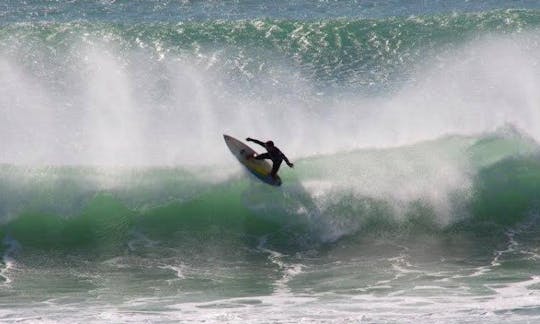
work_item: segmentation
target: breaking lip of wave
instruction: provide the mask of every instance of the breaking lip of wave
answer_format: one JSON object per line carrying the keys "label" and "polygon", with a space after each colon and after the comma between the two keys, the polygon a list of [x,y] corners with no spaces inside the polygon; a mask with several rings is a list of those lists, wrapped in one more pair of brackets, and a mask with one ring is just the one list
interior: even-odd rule
{"label": "breaking lip of wave", "polygon": [[513,124],[536,139],[540,138],[537,88],[539,84],[537,36],[531,33],[503,36],[497,35],[481,38],[447,51],[419,65],[409,81],[398,91],[378,97],[319,95],[313,84],[291,65],[267,61],[272,67],[257,77],[269,81],[258,83],[259,90],[236,88],[238,84],[230,85],[228,71],[213,68],[229,58],[199,52],[202,58],[170,52],[166,47],[161,49],[162,56],[156,57],[142,49],[125,50],[120,46],[117,35],[106,33],[101,40],[89,36],[85,41],[68,44],[67,52],[59,56],[68,68],[55,70],[58,62],[48,62],[36,48],[35,69],[24,65],[11,55],[0,55],[0,109],[6,118],[0,121],[0,139],[3,149],[2,162],[15,164],[78,165],[178,165],[195,164],[214,165],[216,161],[225,161],[228,153],[221,140],[221,133],[271,138],[293,158],[371,147],[400,146],[449,134],[475,134],[491,131],[507,123]]}

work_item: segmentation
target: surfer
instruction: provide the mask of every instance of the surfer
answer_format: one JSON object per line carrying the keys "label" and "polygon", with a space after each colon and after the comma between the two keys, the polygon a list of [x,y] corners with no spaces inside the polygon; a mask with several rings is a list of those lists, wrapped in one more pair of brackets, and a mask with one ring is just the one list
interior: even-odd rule
{"label": "surfer", "polygon": [[268,159],[272,160],[273,164],[270,176],[275,179],[282,162],[285,161],[289,167],[293,168],[294,164],[290,162],[286,156],[274,145],[273,141],[264,142],[254,139],[247,137],[246,141],[250,141],[260,145],[264,147],[267,151],[266,153],[260,154],[256,156],[251,156],[250,158],[254,158],[258,160]]}

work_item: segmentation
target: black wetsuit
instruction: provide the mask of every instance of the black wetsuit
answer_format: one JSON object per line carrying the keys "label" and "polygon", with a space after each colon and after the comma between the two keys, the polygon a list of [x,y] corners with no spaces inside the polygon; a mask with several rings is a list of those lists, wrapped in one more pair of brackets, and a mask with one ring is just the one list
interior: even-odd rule
{"label": "black wetsuit", "polygon": [[251,141],[260,145],[267,149],[267,153],[259,154],[254,158],[258,160],[268,159],[272,160],[273,164],[270,176],[275,177],[284,159],[289,166],[292,165],[288,159],[278,148],[274,146],[268,147],[264,142],[254,139],[250,138]]}

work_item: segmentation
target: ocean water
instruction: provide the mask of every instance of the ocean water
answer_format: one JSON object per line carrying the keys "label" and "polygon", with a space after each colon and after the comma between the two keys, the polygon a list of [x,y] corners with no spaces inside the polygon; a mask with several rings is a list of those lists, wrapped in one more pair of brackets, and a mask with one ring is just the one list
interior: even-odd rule
{"label": "ocean water", "polygon": [[[88,1],[3,0],[0,11],[0,323],[50,323],[181,323],[535,323],[540,322],[540,2],[534,1],[361,1],[165,1],[92,0]],[[264,185],[242,169],[223,143],[222,134],[273,140],[295,164],[294,169],[281,167],[282,187]]]}

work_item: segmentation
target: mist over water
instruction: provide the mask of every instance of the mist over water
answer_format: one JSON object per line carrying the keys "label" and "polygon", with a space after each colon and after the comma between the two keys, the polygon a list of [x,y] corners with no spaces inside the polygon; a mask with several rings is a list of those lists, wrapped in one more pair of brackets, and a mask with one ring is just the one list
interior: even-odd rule
{"label": "mist over water", "polygon": [[[279,53],[274,49],[256,54],[258,64],[250,58],[250,42],[222,48],[202,47],[197,41],[187,44],[188,48],[168,48],[160,39],[133,37],[126,40],[119,30],[87,30],[74,24],[22,28],[17,37],[3,37],[4,48],[0,61],[1,94],[3,163],[27,164],[124,165],[148,165],[221,164],[229,156],[221,142],[221,133],[273,139],[295,158],[364,148],[406,145],[451,134],[479,134],[492,131],[507,123],[538,139],[538,96],[535,90],[538,85],[538,37],[532,32],[511,35],[495,34],[447,46],[438,53],[428,48],[413,48],[394,55],[396,59],[416,62],[406,67],[406,82],[389,70],[369,72],[380,75],[364,80],[369,84],[378,80],[377,90],[371,94],[362,90],[361,82],[356,87],[340,90],[311,74],[307,57],[295,62],[295,55],[307,55],[301,47],[290,53]],[[381,51],[399,50],[399,39],[394,46],[373,26],[373,47]],[[328,69],[338,83],[349,82],[350,75],[341,80],[339,68],[328,63],[318,69]],[[293,30],[291,36],[304,32],[304,37],[320,32],[311,23]],[[385,58],[374,57],[372,63],[360,58],[353,68],[361,71],[364,66],[381,63]],[[316,61],[331,53],[328,44],[314,51]],[[260,27],[268,33],[281,26],[277,22]],[[241,23],[240,28],[257,27],[259,22]],[[61,48],[51,47],[51,38],[61,40]],[[180,32],[164,25],[163,32]],[[312,46],[306,38],[305,46]]]}

